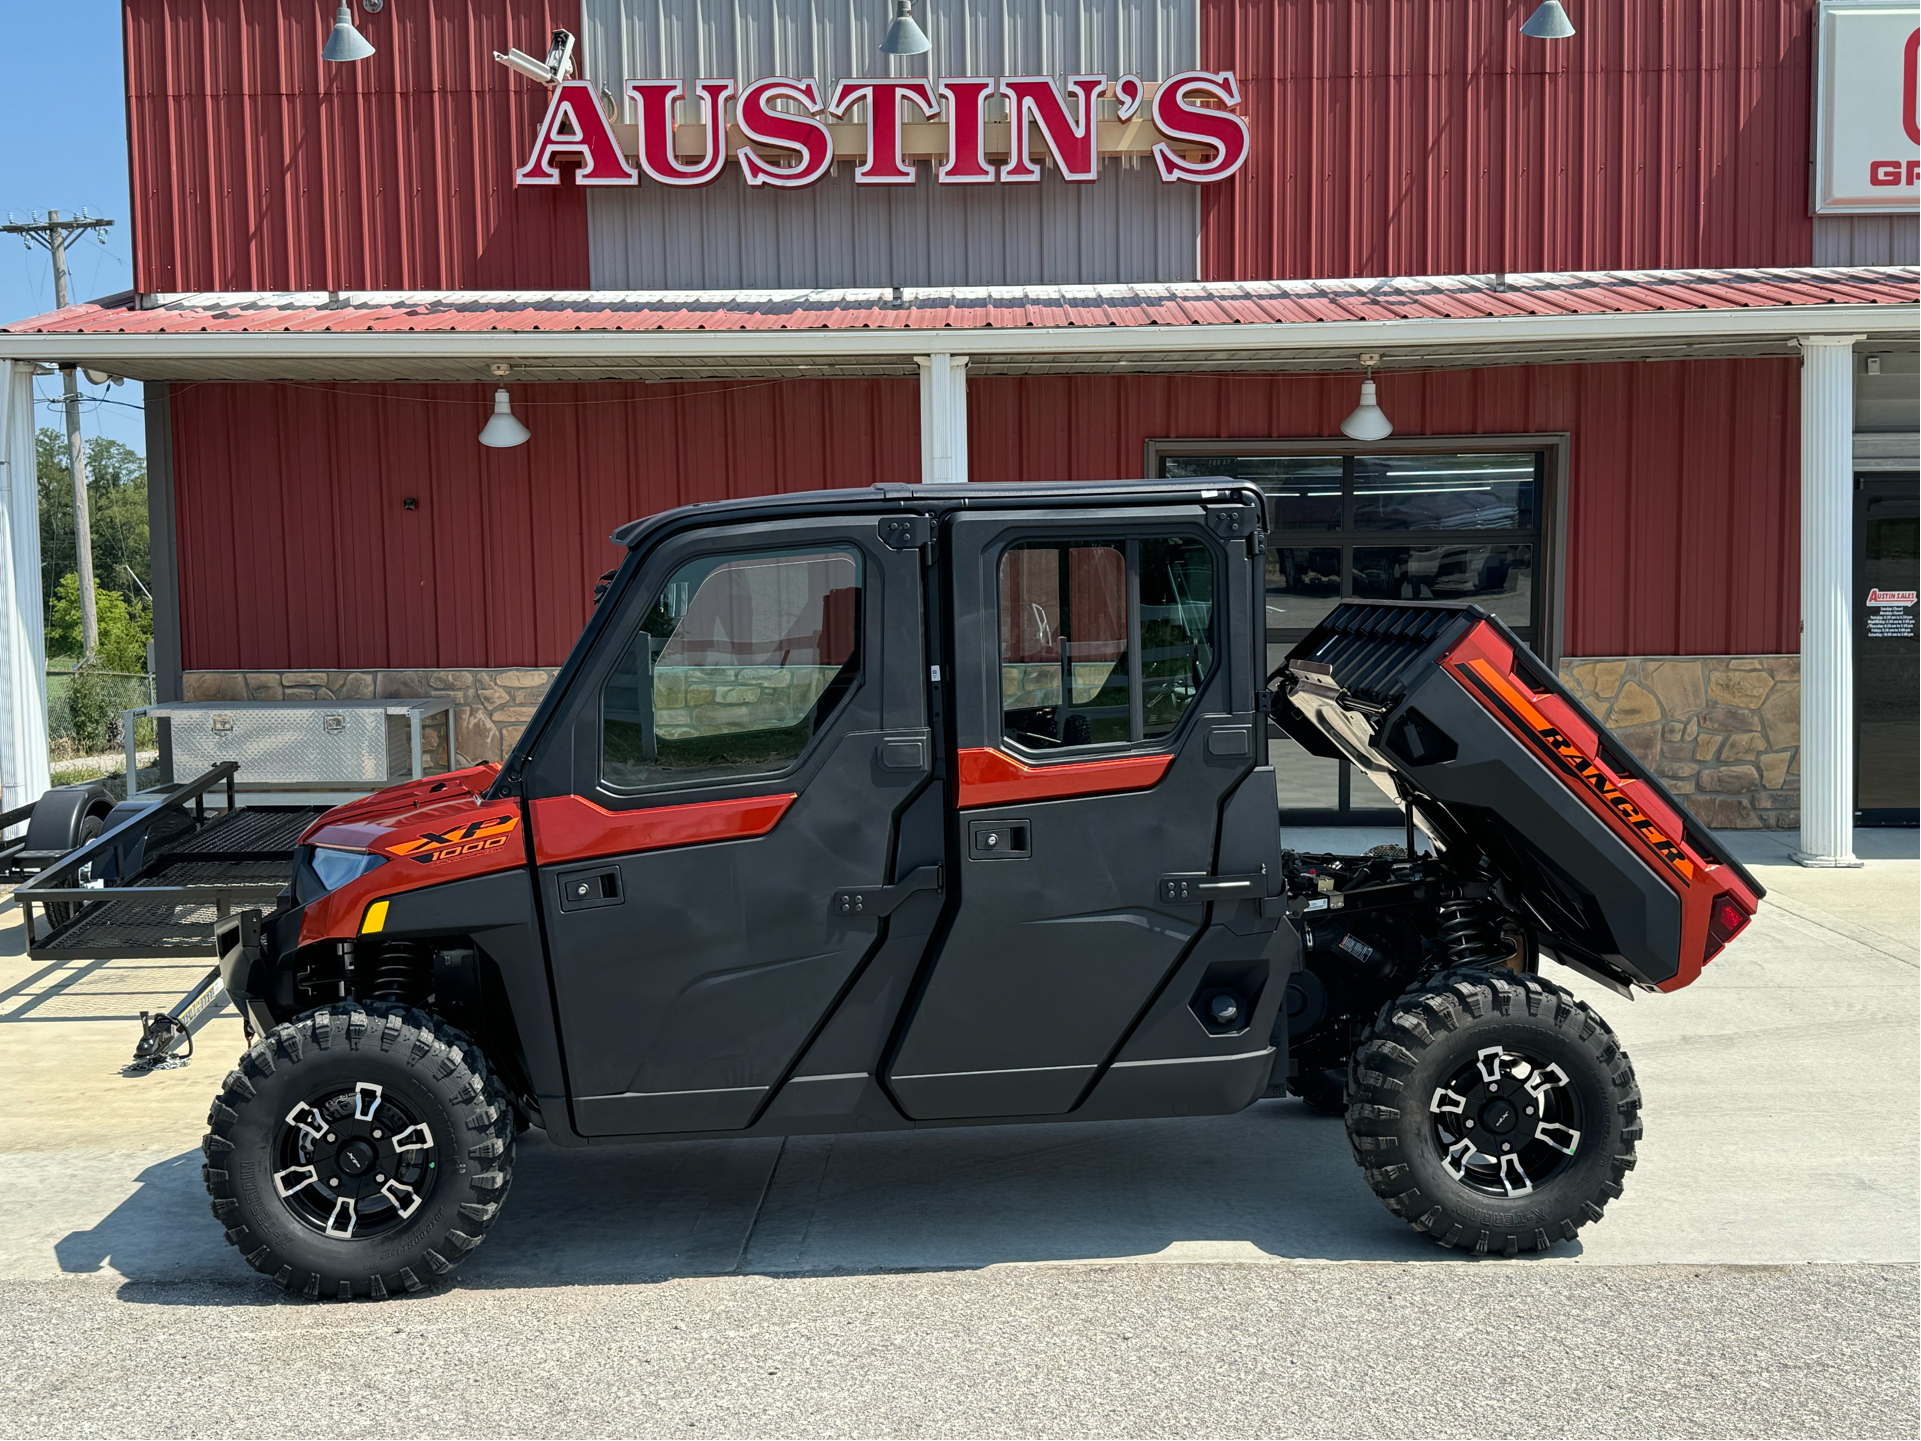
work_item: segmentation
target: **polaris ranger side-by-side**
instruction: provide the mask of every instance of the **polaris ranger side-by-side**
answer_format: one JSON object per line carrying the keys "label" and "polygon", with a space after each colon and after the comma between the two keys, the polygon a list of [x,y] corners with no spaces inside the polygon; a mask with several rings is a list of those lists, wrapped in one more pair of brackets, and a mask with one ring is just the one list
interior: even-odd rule
{"label": "polaris ranger side-by-side", "polygon": [[[1682,988],[1754,915],[1762,890],[1499,622],[1471,604],[1343,602],[1267,676],[1262,494],[1232,480],[1126,484],[893,486],[687,507],[617,531],[627,556],[507,762],[409,783],[323,814],[299,840],[291,888],[270,913],[240,912],[219,927],[220,968],[252,1041],[211,1108],[205,1174],[215,1216],[250,1264],[305,1296],[378,1296],[431,1283],[481,1243],[509,1189],[517,1131],[538,1124],[558,1144],[1224,1114],[1288,1092],[1345,1116],[1354,1152],[1387,1207],[1443,1244],[1509,1253],[1545,1249],[1600,1216],[1633,1163],[1641,1100],[1627,1056],[1597,1014],[1536,972],[1544,956],[1620,991]],[[1433,843],[1345,856],[1283,850],[1268,726],[1380,783]]]}

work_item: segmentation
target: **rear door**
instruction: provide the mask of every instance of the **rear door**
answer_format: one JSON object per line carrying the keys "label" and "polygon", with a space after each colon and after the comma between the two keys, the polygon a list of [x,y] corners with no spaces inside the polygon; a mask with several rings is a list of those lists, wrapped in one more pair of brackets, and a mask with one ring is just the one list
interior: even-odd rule
{"label": "rear door", "polygon": [[877,919],[835,913],[834,891],[886,883],[898,813],[932,773],[926,718],[918,552],[889,550],[871,518],[796,520],[695,532],[668,541],[641,565],[530,770],[531,824],[577,1128],[589,1136],[732,1129],[748,1126],[848,983],[875,939]]}
{"label": "rear door", "polygon": [[898,1104],[913,1119],[1064,1114],[1086,1094],[1201,931],[1205,908],[1161,905],[1156,887],[1165,874],[1212,872],[1223,799],[1254,767],[1254,590],[1247,538],[1256,511],[1238,511],[1219,535],[1199,504],[1147,509],[959,516],[949,524],[956,813],[951,844],[958,891],[885,1074]]}

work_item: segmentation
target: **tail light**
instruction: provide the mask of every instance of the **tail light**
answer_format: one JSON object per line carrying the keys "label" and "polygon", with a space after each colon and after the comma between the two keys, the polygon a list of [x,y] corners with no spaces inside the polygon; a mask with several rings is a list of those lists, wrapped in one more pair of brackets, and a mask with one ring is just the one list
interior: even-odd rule
{"label": "tail light", "polygon": [[1723,893],[1715,899],[1710,912],[1709,925],[1710,942],[1706,958],[1712,958],[1747,925],[1752,918],[1729,894]]}

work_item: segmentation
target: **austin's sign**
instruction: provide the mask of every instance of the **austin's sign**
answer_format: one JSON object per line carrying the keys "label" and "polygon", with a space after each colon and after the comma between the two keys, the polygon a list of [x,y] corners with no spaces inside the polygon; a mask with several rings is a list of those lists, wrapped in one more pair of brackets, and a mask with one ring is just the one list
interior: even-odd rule
{"label": "austin's sign", "polygon": [[[515,175],[518,185],[559,185],[567,161],[580,186],[633,186],[646,181],[674,187],[705,186],[736,162],[749,185],[796,188],[815,184],[838,161],[853,161],[856,185],[914,185],[917,159],[936,160],[935,179],[944,185],[1033,184],[1049,161],[1067,182],[1094,182],[1103,156],[1151,156],[1164,183],[1225,180],[1245,163],[1249,149],[1248,123],[1231,109],[1242,99],[1232,72],[1189,71],[1150,85],[1136,76],[1072,75],[1063,86],[1048,77],[954,77],[934,85],[926,78],[843,79],[825,101],[815,79],[765,78],[738,89],[734,79],[701,79],[690,98],[679,79],[635,79],[625,85],[634,120],[610,121],[591,83],[568,79],[555,87],[531,154]],[[675,123],[681,102],[691,99],[701,119]],[[1116,117],[1099,119],[1096,102],[1111,91]],[[865,104],[867,123],[841,123],[850,108]],[[1007,118],[989,119],[989,105],[998,98]],[[903,121],[904,109],[917,111],[923,121]]]}

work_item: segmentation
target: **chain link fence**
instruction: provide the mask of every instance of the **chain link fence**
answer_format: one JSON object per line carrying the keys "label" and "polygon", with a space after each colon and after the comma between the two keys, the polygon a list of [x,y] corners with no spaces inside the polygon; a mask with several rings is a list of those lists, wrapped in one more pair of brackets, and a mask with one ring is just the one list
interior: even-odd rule
{"label": "chain link fence", "polygon": [[[121,712],[155,703],[154,678],[149,674],[125,673],[84,666],[72,669],[47,669],[47,724],[49,759],[54,784],[121,776],[126,764]],[[152,720],[136,722],[136,745],[143,768],[151,762],[156,743]]]}

